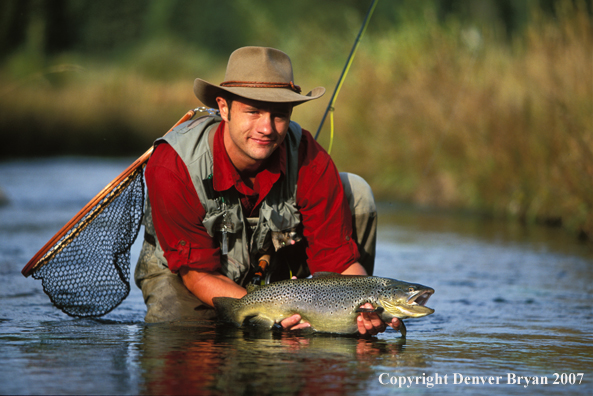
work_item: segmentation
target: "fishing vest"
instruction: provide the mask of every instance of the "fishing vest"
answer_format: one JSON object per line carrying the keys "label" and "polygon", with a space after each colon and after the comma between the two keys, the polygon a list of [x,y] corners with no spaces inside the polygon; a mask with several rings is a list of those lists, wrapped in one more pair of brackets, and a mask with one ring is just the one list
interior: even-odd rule
{"label": "fishing vest", "polygon": [[[219,116],[207,116],[183,123],[161,138],[155,141],[155,145],[164,141],[171,145],[185,164],[201,203],[206,213],[203,222],[208,234],[219,242],[221,249],[221,269],[223,274],[239,284],[243,285],[251,268],[261,255],[272,252],[279,248],[278,235],[292,235],[296,240],[295,233],[302,220],[296,205],[296,190],[298,175],[298,149],[302,133],[301,127],[296,123],[291,121],[285,141],[287,164],[286,174],[276,182],[261,204],[258,218],[250,219],[244,217],[240,200],[242,196],[234,187],[226,191],[218,192],[213,189],[213,172],[212,137],[222,120]],[[150,209],[150,203],[147,198],[146,220],[145,224],[146,232],[155,236]],[[155,238],[156,245],[155,254],[164,265],[169,266],[157,238]]]}

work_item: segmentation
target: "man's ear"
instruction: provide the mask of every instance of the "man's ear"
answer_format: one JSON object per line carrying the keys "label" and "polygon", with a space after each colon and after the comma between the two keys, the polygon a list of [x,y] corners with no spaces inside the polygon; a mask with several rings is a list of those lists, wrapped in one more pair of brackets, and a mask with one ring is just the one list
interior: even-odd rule
{"label": "man's ear", "polygon": [[227,102],[225,98],[221,97],[217,97],[216,99],[218,106],[221,118],[226,122],[229,122],[230,117],[229,116],[230,109]]}

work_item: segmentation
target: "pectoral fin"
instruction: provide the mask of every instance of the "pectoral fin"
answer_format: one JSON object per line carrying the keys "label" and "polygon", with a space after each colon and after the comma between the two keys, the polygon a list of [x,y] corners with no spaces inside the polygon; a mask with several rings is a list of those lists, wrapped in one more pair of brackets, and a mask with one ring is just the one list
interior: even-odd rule
{"label": "pectoral fin", "polygon": [[357,308],[356,311],[357,312],[376,313],[380,315],[384,310],[384,308],[380,306],[377,306],[379,307],[373,309],[365,308]]}
{"label": "pectoral fin", "polygon": [[258,315],[249,319],[249,325],[254,327],[258,330],[267,331],[271,330],[274,325],[275,322],[271,319],[264,316]]}

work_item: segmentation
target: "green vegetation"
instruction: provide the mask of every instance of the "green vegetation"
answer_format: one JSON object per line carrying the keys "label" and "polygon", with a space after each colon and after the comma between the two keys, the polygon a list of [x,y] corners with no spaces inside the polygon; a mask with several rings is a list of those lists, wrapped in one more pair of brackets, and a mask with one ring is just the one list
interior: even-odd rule
{"label": "green vegetation", "polygon": [[[590,239],[593,234],[593,31],[590,1],[422,1],[380,1],[335,106],[336,133],[331,154],[340,169],[363,175],[371,184],[379,199],[393,199],[446,208],[469,208],[489,215],[514,217],[522,221],[561,225],[573,234]],[[0,157],[70,154],[113,155],[139,155],[189,109],[200,105],[192,91],[193,78],[200,77],[213,82],[222,81],[229,52],[242,45],[268,45],[285,50],[293,59],[296,82],[306,90],[322,84],[329,90],[322,100],[295,108],[294,118],[314,134],[370,2],[353,1],[327,1],[269,2],[261,0],[191,1],[50,1],[41,1],[4,1],[0,7],[0,125],[4,143],[0,148]],[[327,120],[319,142],[329,148],[329,124]],[[28,15],[27,21],[16,21],[18,15]]]}

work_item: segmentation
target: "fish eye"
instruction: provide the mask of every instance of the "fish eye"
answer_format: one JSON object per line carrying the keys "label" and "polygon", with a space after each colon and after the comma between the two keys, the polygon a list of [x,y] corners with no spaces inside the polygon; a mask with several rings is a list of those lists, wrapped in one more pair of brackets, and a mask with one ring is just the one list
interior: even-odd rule
{"label": "fish eye", "polygon": [[408,291],[411,292],[415,291],[415,288],[414,287],[410,287],[409,286]]}

